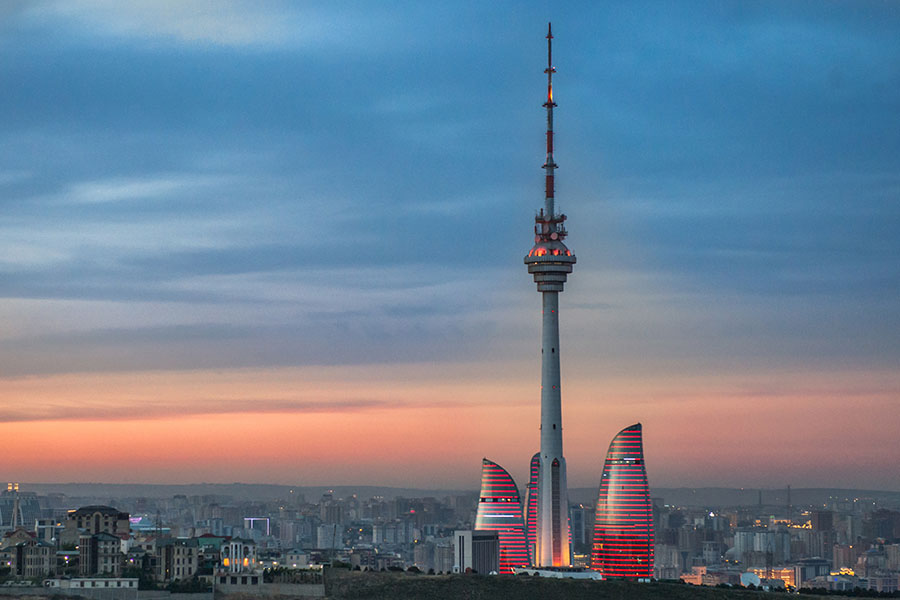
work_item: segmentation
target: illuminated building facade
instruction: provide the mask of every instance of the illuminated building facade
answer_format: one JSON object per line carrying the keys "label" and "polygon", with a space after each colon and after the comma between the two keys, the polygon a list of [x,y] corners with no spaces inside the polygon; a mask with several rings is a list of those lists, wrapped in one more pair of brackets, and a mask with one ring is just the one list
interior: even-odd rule
{"label": "illuminated building facade", "polygon": [[591,562],[592,569],[600,571],[604,578],[626,577],[631,578],[649,578],[653,575],[654,539],[651,499],[644,461],[642,441],[642,426],[638,423],[622,430],[612,440],[606,458],[601,479],[596,509]]}
{"label": "illuminated building facade", "polygon": [[794,566],[785,566],[787,567],[748,568],[747,572],[756,574],[761,579],[777,579],[783,581],[785,586],[796,587],[796,571]]}
{"label": "illuminated building facade", "polygon": [[535,550],[537,531],[538,484],[540,469],[540,453],[536,453],[531,460],[529,468],[529,482],[526,489],[525,504],[525,521],[526,535],[528,546],[530,564],[536,564]]}
{"label": "illuminated building facade", "polygon": [[572,272],[576,259],[563,242],[567,234],[564,224],[567,216],[556,212],[554,172],[557,167],[553,155],[553,109],[556,105],[553,98],[552,75],[555,71],[552,65],[552,34],[548,26],[548,65],[546,71],[548,78],[547,100],[543,105],[547,113],[545,180],[545,197],[544,206],[535,217],[535,244],[524,259],[542,297],[542,362],[541,421],[534,566],[568,567],[572,565],[569,529],[566,466],[562,444],[560,358],[559,340],[559,293],[563,291],[568,274]]}
{"label": "illuminated building facade", "polygon": [[507,471],[492,461],[483,458],[482,482],[480,497],[476,515],[475,531],[492,531],[498,533],[500,550],[499,573],[512,573],[514,567],[525,567],[530,565],[527,546],[521,499],[516,484]]}
{"label": "illuminated building facade", "polygon": [[256,571],[259,565],[257,558],[257,550],[255,542],[249,539],[232,538],[225,541],[222,545],[220,550],[221,558],[221,570],[226,572],[235,573],[243,573]]}

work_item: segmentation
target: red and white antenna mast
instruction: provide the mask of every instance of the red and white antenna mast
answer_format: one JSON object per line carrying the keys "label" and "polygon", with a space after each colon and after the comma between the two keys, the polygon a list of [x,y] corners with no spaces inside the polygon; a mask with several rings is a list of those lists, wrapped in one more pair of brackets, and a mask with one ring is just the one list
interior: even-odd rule
{"label": "red and white antenna mast", "polygon": [[556,214],[555,203],[555,170],[558,166],[555,162],[553,154],[554,144],[553,117],[553,109],[556,105],[553,95],[552,76],[555,71],[552,61],[552,31],[551,26],[548,22],[548,32],[546,37],[548,45],[548,63],[545,72],[547,76],[547,99],[543,105],[547,112],[546,153],[546,159],[543,165],[545,172],[545,204],[535,219],[536,225],[535,230],[536,242],[562,241],[566,237],[567,233],[563,224],[566,219],[565,214]]}
{"label": "red and white antenna mast", "polygon": [[552,62],[552,42],[553,36],[550,22],[548,25],[547,41],[548,49],[548,64],[545,72],[548,78],[547,85],[547,100],[543,105],[547,110],[547,125],[546,142],[547,148],[546,161],[543,167],[545,171],[545,212],[547,217],[553,218],[555,210],[554,201],[554,172],[557,167],[553,157],[553,109],[556,105],[553,98],[552,76],[555,71]]}

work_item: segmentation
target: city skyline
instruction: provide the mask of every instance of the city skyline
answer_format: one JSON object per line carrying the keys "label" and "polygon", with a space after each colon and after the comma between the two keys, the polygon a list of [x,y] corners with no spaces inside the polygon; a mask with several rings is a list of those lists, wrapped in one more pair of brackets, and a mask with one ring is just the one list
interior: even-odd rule
{"label": "city skyline", "polygon": [[17,3],[0,9],[0,107],[6,116],[0,128],[0,435],[10,441],[7,478],[22,481],[347,483],[478,489],[478,460],[487,455],[525,483],[539,423],[534,374],[539,327],[532,284],[521,272],[522,237],[541,202],[542,120],[542,32],[552,19],[558,55],[566,58],[553,83],[566,108],[557,115],[560,211],[579,217],[569,228],[577,241],[579,276],[567,286],[561,327],[569,488],[595,487],[608,440],[629,423],[643,422],[650,486],[899,488],[900,278],[900,134],[892,122],[900,94],[900,6],[879,2],[659,4],[578,3],[562,7],[406,4],[394,9],[352,4],[311,8],[285,3],[206,5],[94,2]]}

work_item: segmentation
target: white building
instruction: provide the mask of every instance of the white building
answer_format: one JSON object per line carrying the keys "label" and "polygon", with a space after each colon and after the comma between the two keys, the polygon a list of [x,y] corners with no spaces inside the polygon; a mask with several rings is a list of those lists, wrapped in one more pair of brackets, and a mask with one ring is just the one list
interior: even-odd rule
{"label": "white building", "polygon": [[252,540],[237,538],[233,538],[223,543],[221,549],[221,567],[226,571],[233,573],[244,573],[256,571],[259,567],[256,545]]}

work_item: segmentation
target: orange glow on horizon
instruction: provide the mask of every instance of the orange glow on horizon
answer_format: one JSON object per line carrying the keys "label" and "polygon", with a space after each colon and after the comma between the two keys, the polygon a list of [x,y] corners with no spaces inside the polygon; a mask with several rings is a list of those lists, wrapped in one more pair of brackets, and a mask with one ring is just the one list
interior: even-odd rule
{"label": "orange glow on horizon", "polygon": [[[378,484],[405,487],[476,489],[484,456],[508,469],[521,487],[527,482],[528,461],[539,445],[539,380],[530,370],[517,364],[498,371],[496,365],[401,365],[385,366],[63,375],[0,380],[0,395],[11,400],[4,412],[20,417],[0,423],[10,479],[22,481],[79,481],[171,483],[246,481],[292,484]],[[833,480],[838,474],[860,488],[879,466],[900,462],[900,450],[891,441],[900,425],[895,396],[900,374],[886,373],[828,373],[643,379],[568,380],[563,391],[565,447],[571,487],[596,487],[605,450],[614,433],[638,421],[643,424],[648,475],[652,486],[777,484],[811,478],[809,485]],[[851,431],[867,431],[867,452],[838,456],[829,445]]]}

